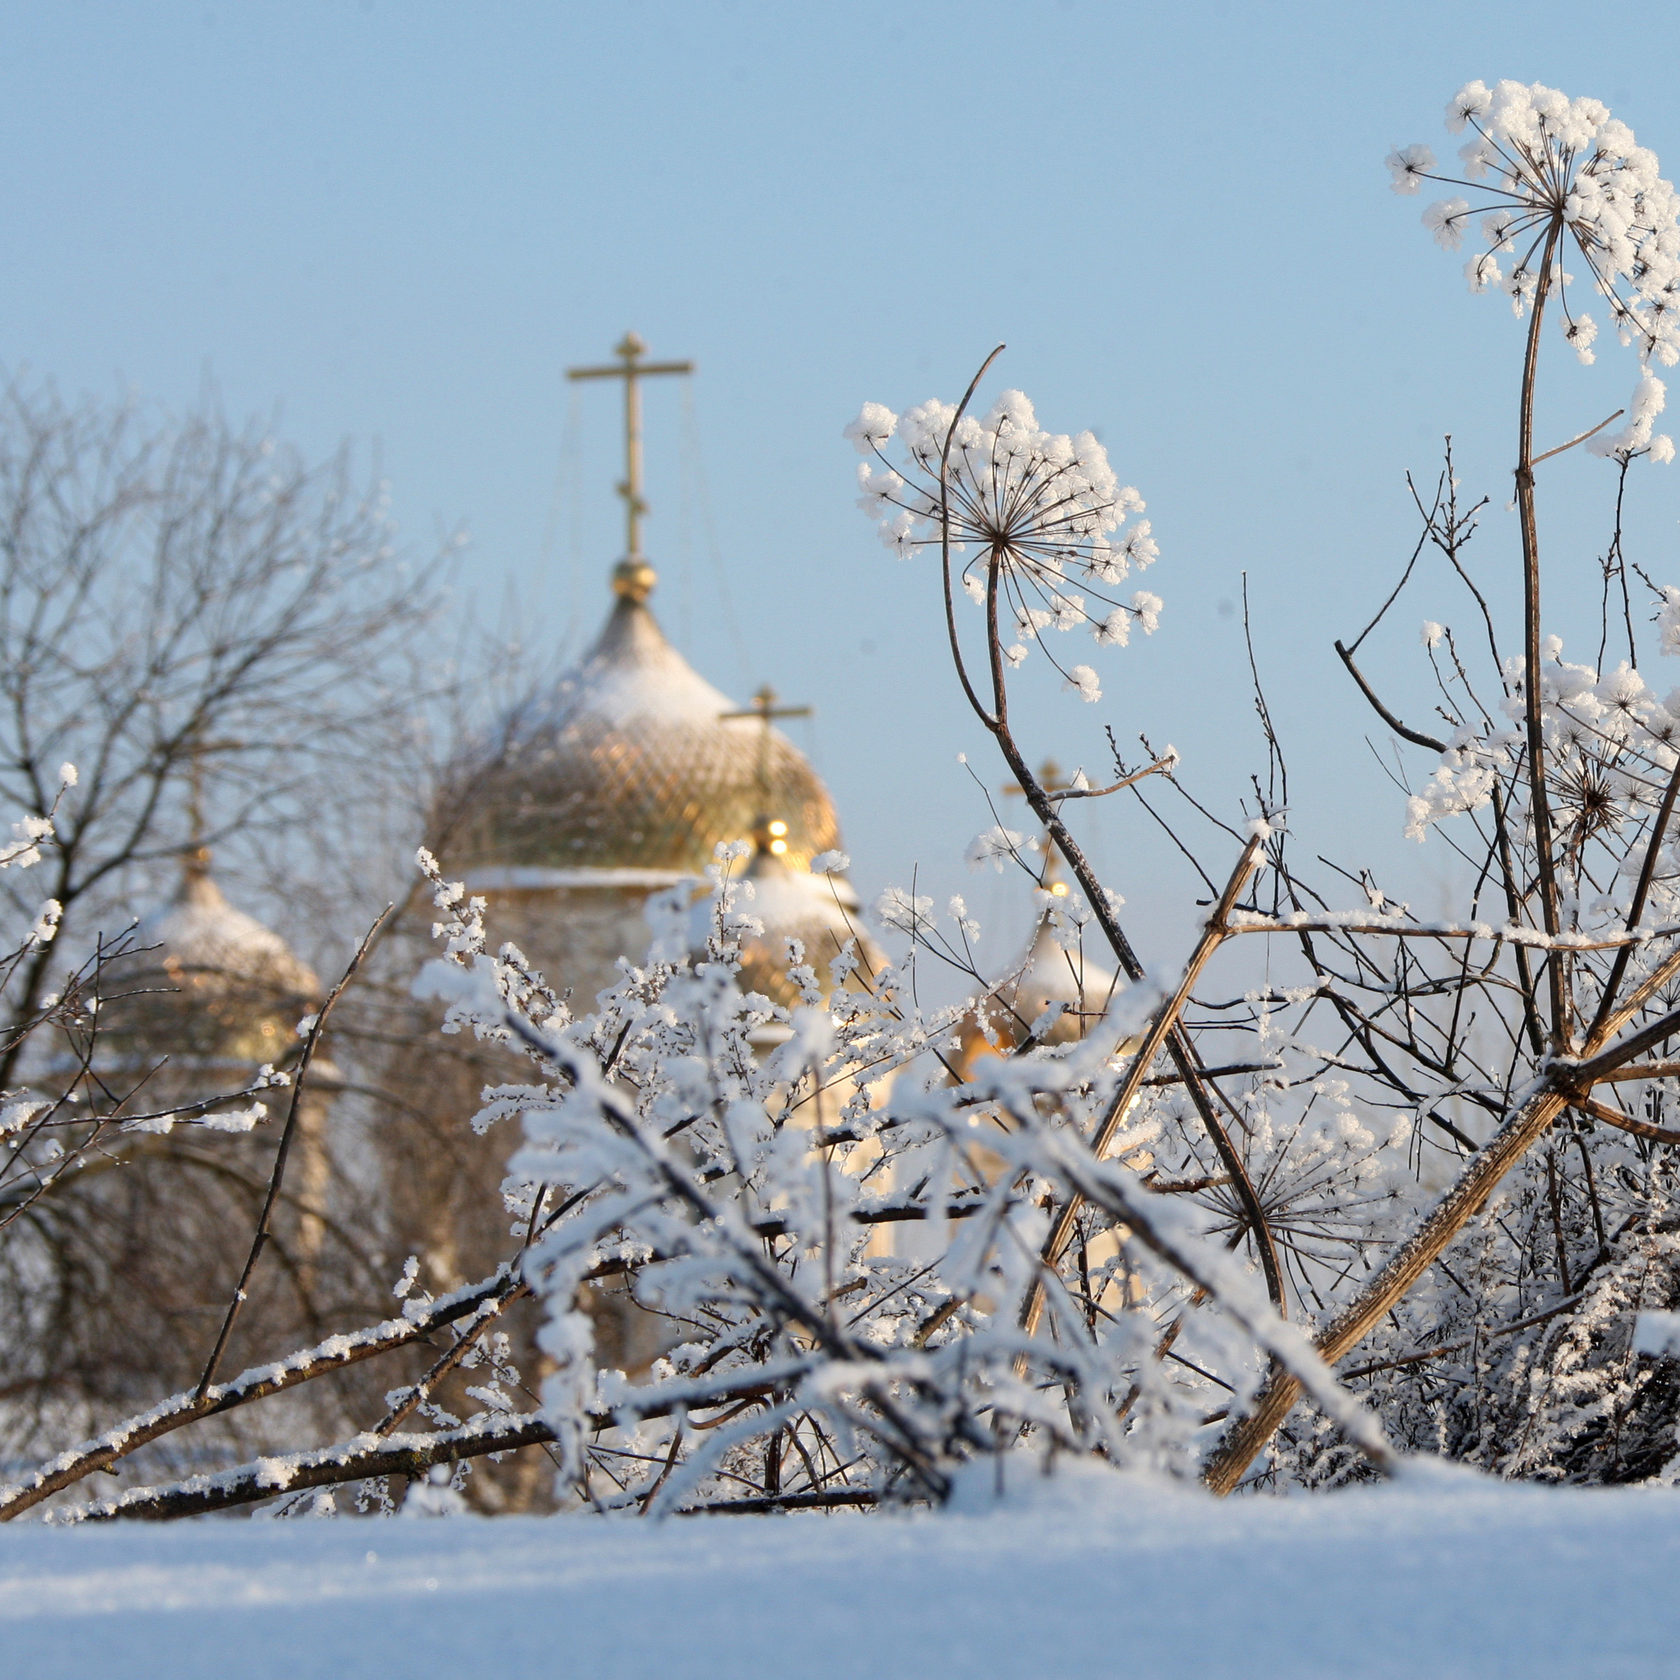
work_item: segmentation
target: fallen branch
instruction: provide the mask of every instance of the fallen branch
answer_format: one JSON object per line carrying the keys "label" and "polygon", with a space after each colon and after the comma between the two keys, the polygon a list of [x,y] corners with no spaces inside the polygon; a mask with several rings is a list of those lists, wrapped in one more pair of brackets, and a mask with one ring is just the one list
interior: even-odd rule
{"label": "fallen branch", "polygon": [[142,1446],[191,1423],[285,1391],[355,1363],[424,1340],[439,1329],[477,1311],[490,1299],[508,1301],[530,1292],[528,1286],[503,1268],[490,1277],[431,1303],[423,1312],[332,1337],[276,1363],[253,1368],[204,1392],[180,1393],[54,1458],[19,1482],[0,1488],[0,1521],[6,1521],[95,1472],[107,1469]]}

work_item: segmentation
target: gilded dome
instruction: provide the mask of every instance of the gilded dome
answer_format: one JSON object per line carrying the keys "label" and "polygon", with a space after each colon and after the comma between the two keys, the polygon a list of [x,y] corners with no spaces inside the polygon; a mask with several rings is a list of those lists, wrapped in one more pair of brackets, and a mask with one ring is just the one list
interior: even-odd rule
{"label": "gilded dome", "polygon": [[167,1053],[175,1063],[277,1063],[296,1042],[296,1022],[319,1003],[319,980],[278,934],[228,903],[200,857],[189,862],[174,898],[137,922],[127,955],[115,959],[103,985],[109,1001],[101,1016],[107,1047],[124,1059]]}
{"label": "gilded dome", "polygon": [[439,812],[445,854],[477,886],[515,888],[562,884],[569,871],[616,871],[673,877],[703,873],[718,842],[744,839],[765,816],[786,823],[786,860],[800,868],[841,841],[831,797],[808,762],[783,734],[742,710],[692,669],[667,640],[646,602],[654,577],[646,562],[625,562],[615,577],[616,603],[590,653],[547,694],[506,719],[494,751],[483,749],[452,776],[449,801],[462,815],[451,825],[447,806]]}

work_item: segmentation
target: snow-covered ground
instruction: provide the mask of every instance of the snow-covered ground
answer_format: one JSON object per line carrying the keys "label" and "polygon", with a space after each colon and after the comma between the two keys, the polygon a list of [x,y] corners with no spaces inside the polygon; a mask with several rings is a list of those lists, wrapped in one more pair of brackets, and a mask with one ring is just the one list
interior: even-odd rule
{"label": "snow-covered ground", "polygon": [[0,1673],[36,1680],[363,1677],[648,1677],[802,1677],[1080,1676],[1263,1680],[1325,1676],[1645,1677],[1680,1675],[1680,1494],[1666,1490],[1556,1491],[1465,1482],[1400,1486],[1321,1497],[1224,1503],[1139,1482],[1074,1483],[995,1511],[906,1519],[859,1516],[671,1520],[659,1526],[589,1519],[251,1522],[63,1530],[20,1524],[0,1532]]}

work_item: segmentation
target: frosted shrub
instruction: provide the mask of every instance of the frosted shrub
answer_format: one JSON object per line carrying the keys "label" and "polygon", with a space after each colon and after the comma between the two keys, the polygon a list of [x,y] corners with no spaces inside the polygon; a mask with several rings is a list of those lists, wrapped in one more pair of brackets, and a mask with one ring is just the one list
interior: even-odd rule
{"label": "frosted shrub", "polygon": [[[1522,624],[1501,622],[1451,458],[1421,512],[1419,549],[1369,626],[1336,653],[1386,729],[1423,754],[1392,817],[1420,842],[1450,842],[1471,864],[1461,903],[1431,920],[1361,868],[1297,864],[1284,757],[1255,674],[1266,767],[1240,808],[1192,792],[1173,748],[1088,771],[1061,785],[1034,773],[1009,704],[1018,668],[1036,646],[1086,700],[1102,693],[1095,668],[1061,661],[1049,632],[1086,631],[1103,659],[1160,622],[1160,598],[1123,587],[1157,555],[1142,503],[1091,436],[1048,433],[1018,391],[969,415],[991,357],[958,403],[865,407],[853,426],[863,504],[891,549],[923,571],[964,698],[1022,791],[1044,839],[993,822],[969,850],[975,866],[1024,871],[1061,948],[1103,947],[1117,978],[1100,1006],[1021,1011],[1008,979],[981,980],[967,907],[893,888],[879,911],[907,948],[895,966],[872,967],[855,941],[821,974],[790,950],[796,1004],[742,988],[742,943],[759,930],[731,847],[711,872],[707,937],[695,944],[690,886],[653,901],[650,954],[575,1018],[512,947],[489,948],[483,907],[424,856],[443,951],[425,985],[449,1004],[448,1026],[525,1056],[525,1078],[489,1090],[478,1123],[518,1116],[524,1129],[504,1191],[513,1231],[504,1267],[445,1298],[416,1295],[405,1272],[399,1313],[129,1418],[0,1494],[0,1515],[29,1508],[162,1434],[362,1360],[430,1343],[434,1363],[355,1438],[127,1494],[83,1514],[190,1514],[361,1481],[360,1503],[393,1506],[392,1476],[431,1488],[434,1468],[535,1446],[553,1454],[561,1502],[604,1511],[775,1510],[945,1499],[967,1465],[1016,1453],[1156,1467],[1212,1486],[1321,1484],[1393,1471],[1409,1453],[1439,1453],[1504,1475],[1594,1481],[1673,1477],[1680,1368],[1665,1337],[1633,1334],[1680,1307],[1674,1163],[1680,1022],[1680,705],[1649,685],[1649,654],[1680,647],[1680,587],[1646,581],[1610,540],[1597,648],[1588,658],[1544,633],[1535,472],[1564,449],[1595,442],[1618,510],[1634,462],[1669,458],[1656,367],[1676,361],[1677,206],[1653,159],[1602,106],[1534,86],[1469,84],[1448,111],[1467,140],[1456,177],[1415,145],[1389,158],[1400,191],[1440,180],[1455,192],[1424,218],[1443,245],[1480,231],[1472,285],[1505,290],[1524,328],[1516,392],[1518,545]],[[1124,928],[1122,895],[1169,884],[1101,879],[1075,832],[1083,800],[1148,796],[1193,864],[1206,918],[1183,959],[1148,970]],[[1641,366],[1632,406],[1548,450],[1535,449],[1532,396],[1549,306],[1583,359],[1595,338],[1563,265],[1568,251]],[[1420,729],[1385,703],[1359,658],[1429,554],[1460,598],[1433,602],[1421,639],[1441,721]],[[658,1357],[632,1371],[602,1368],[592,1312],[609,1288],[658,1328]],[[545,1310],[540,1398],[514,1370],[498,1322],[533,1293]],[[955,965],[974,993],[951,1010],[917,1005],[917,964]],[[439,1384],[471,1370],[468,1416],[442,1411]],[[1051,857],[1072,879],[1044,891]]]}

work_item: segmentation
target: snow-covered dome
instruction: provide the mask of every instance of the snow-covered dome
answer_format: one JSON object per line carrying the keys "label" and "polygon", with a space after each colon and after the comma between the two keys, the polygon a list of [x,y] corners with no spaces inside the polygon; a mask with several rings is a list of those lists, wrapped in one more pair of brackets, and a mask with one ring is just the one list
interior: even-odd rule
{"label": "snow-covered dome", "polygon": [[1044,878],[1051,901],[1041,910],[1028,948],[993,993],[967,1011],[958,1027],[959,1047],[954,1066],[959,1077],[966,1077],[978,1060],[989,1055],[1007,1054],[1022,1043],[1051,1006],[1062,1007],[1043,1035],[1043,1043],[1064,1044],[1082,1038],[1126,983],[1093,955],[1093,929],[1087,927],[1087,939],[1064,946],[1056,931],[1060,916],[1054,901],[1066,900],[1069,888],[1058,879],[1053,858]]}
{"label": "snow-covered dome", "polygon": [[173,1060],[257,1063],[278,1061],[294,1043],[297,1019],[314,1008],[321,992],[317,977],[279,935],[229,903],[209,873],[206,853],[191,856],[172,900],[139,919],[125,954],[111,964],[103,986],[110,1001],[103,1017],[108,1047],[120,1053],[168,1054]]}
{"label": "snow-covered dome", "polygon": [[999,991],[1000,1001],[1007,1006],[1006,1036],[1019,1041],[1051,1005],[1060,1004],[1064,1009],[1045,1036],[1046,1042],[1059,1043],[1081,1038],[1094,1019],[1104,1013],[1118,985],[1114,971],[1095,961],[1088,947],[1065,948],[1056,936],[1051,909],[1041,914],[1035,934],[1017,977]]}
{"label": "snow-covered dome", "polygon": [[[800,990],[789,977],[789,941],[798,941],[802,962],[813,970],[823,995],[830,990],[831,963],[854,940],[862,976],[868,981],[885,960],[863,926],[855,890],[844,877],[836,874],[815,875],[774,848],[781,837],[762,824],[754,834],[755,852],[740,880],[749,890],[742,893],[735,908],[760,923],[763,930],[742,942],[739,984],[743,991],[760,993],[789,1009],[801,1003]],[[703,945],[712,911],[710,899],[701,899],[693,907],[695,947]]]}
{"label": "snow-covered dome", "polygon": [[694,671],[666,639],[647,603],[656,576],[645,560],[622,561],[612,580],[617,599],[601,634],[581,664],[561,678],[550,693],[507,720],[497,742],[457,768],[439,815],[448,862],[466,871],[473,886],[492,890],[564,886],[573,872],[617,871],[629,886],[705,870],[718,842],[745,838],[767,816],[786,824],[786,857],[796,868],[839,844],[839,827],[830,796],[806,759],[783,734],[741,709]]}

